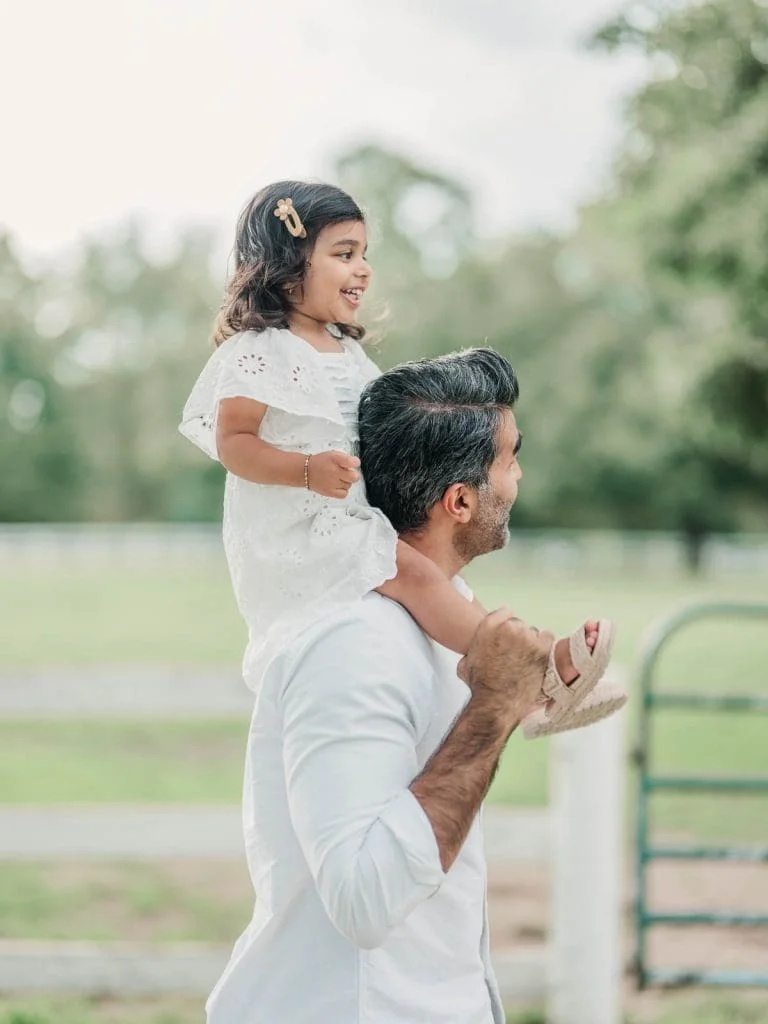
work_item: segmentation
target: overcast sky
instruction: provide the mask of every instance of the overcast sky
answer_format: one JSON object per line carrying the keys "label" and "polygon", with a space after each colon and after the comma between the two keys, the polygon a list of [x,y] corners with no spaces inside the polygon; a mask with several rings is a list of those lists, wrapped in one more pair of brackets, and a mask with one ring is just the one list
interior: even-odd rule
{"label": "overcast sky", "polygon": [[278,177],[329,177],[333,155],[360,141],[384,144],[466,183],[476,196],[482,232],[565,223],[579,201],[600,187],[620,133],[621,100],[643,73],[638,58],[584,53],[579,40],[617,8],[620,0],[384,0],[351,4],[341,0],[66,0],[40,0],[34,3],[0,0],[3,28],[0,44],[0,113],[0,220],[30,254],[53,255],[84,232],[100,230],[139,212],[162,235],[184,221],[207,222],[229,239],[238,210],[255,189]]}

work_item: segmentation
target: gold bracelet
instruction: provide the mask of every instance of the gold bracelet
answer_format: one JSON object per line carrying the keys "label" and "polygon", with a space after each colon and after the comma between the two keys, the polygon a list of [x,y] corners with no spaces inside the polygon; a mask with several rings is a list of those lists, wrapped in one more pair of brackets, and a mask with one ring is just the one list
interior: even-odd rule
{"label": "gold bracelet", "polygon": [[307,490],[311,490],[309,483],[309,466],[311,455],[307,455],[305,459],[304,466],[304,485]]}

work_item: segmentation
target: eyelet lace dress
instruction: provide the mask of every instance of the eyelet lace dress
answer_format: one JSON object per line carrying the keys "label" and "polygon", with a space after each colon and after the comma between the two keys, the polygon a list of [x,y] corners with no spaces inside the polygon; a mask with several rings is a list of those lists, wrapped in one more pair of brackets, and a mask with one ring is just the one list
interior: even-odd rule
{"label": "eyelet lace dress", "polygon": [[[346,499],[329,499],[302,488],[250,483],[228,472],[224,492],[223,543],[238,607],[248,626],[249,638],[242,671],[247,685],[255,691],[268,663],[286,641],[308,626],[354,601],[396,574],[396,533],[385,516],[367,504],[362,479],[351,487]],[[261,424],[260,439],[287,451],[312,454],[332,449],[354,454],[357,446],[357,404],[363,386],[380,372],[357,343],[345,338],[342,353],[321,353],[288,330],[269,329],[262,332],[244,332],[227,339],[209,359],[186,402],[179,431],[212,458],[217,459],[216,424],[218,405],[223,398],[248,397],[269,407]]]}

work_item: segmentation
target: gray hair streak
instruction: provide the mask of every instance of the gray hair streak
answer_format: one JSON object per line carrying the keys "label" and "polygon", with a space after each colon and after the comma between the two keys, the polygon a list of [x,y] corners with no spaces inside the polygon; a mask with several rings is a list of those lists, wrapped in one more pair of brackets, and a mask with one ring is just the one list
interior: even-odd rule
{"label": "gray hair streak", "polygon": [[497,435],[505,410],[512,408],[520,395],[516,373],[505,358],[489,348],[475,348],[437,358],[401,364],[366,385],[359,403],[359,455],[369,503],[384,512],[398,532],[416,531],[426,524],[429,510],[440,500],[448,487],[460,482],[476,489],[488,483],[488,473],[497,453]]}

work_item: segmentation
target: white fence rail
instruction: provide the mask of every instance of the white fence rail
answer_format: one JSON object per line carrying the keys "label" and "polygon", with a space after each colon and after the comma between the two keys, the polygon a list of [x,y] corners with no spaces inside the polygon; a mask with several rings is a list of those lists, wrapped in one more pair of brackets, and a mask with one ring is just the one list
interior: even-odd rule
{"label": "white fence rail", "polygon": [[[154,805],[19,806],[0,807],[0,861],[39,860],[157,860],[242,858],[243,844],[240,809],[235,806]],[[511,809],[495,806],[486,808],[484,816],[484,837],[487,860],[494,863],[541,860],[547,858],[550,844],[550,815],[546,809]]]}
{"label": "white fence rail", "polygon": [[[0,566],[109,563],[150,564],[181,564],[223,558],[220,526],[216,524],[135,523],[131,524],[92,523],[88,524],[0,524]],[[517,566],[556,569],[589,566],[596,569],[648,571],[678,569],[684,566],[684,551],[680,536],[662,532],[637,532],[558,530],[540,531],[514,528],[506,554]],[[764,534],[714,535],[707,540],[703,555],[703,568],[722,572],[756,572],[768,570],[768,535]]]}
{"label": "white fence rail", "polygon": [[[57,943],[35,942],[18,943],[0,940],[0,991],[111,994],[123,996],[145,996],[183,993],[204,998],[209,994],[225,967],[228,956],[228,950],[194,943],[139,948],[116,943],[107,951],[104,946],[82,942]],[[520,1002],[539,1002],[546,990],[547,968],[546,958],[537,950],[523,950],[493,959],[503,998]],[[609,1023],[618,1024],[619,1017]]]}
{"label": "white fence rail", "polygon": [[[623,718],[621,714],[588,729],[564,734],[553,741],[552,799],[549,809],[529,810],[489,807],[483,812],[486,853],[491,868],[513,872],[521,861],[551,864],[552,892],[549,947],[496,952],[494,962],[503,998],[510,1002],[546,1001],[550,1024],[615,1024],[619,1021],[622,960],[620,936],[621,906],[621,806],[624,787]],[[239,858],[243,856],[239,808],[177,806],[35,806],[0,806],[0,861],[118,859]],[[0,940],[0,991],[70,992],[129,995],[181,992],[202,996],[209,992],[226,962],[228,950],[199,943],[132,945],[123,943],[41,942]],[[118,717],[140,713],[173,718],[246,713],[250,701],[241,683],[208,685],[203,677],[190,687],[190,677],[161,672],[156,676],[131,676],[131,686],[104,686],[100,676],[72,679],[43,675],[0,681],[0,714],[18,716]]]}

